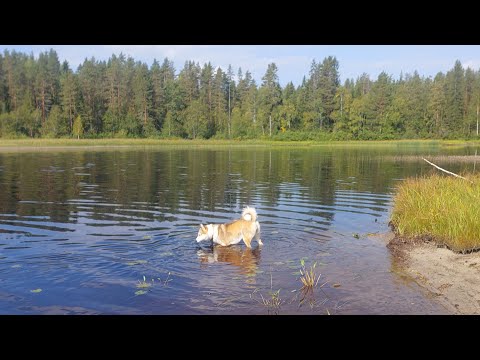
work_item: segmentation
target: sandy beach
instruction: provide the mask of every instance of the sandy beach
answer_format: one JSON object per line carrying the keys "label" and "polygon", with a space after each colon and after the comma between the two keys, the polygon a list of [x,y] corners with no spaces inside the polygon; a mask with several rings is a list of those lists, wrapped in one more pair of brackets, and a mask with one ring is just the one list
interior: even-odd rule
{"label": "sandy beach", "polygon": [[388,236],[393,239],[389,241],[388,246],[392,253],[401,264],[402,271],[411,277],[421,286],[427,289],[443,305],[453,314],[480,314],[480,252],[465,254],[456,253],[444,247],[440,247],[429,241],[419,241],[415,243],[409,243],[390,235]]}

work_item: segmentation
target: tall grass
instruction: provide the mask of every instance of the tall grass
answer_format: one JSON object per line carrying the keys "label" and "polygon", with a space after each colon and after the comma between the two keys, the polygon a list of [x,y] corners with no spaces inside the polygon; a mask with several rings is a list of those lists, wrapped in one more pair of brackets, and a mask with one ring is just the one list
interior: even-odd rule
{"label": "tall grass", "polygon": [[435,242],[445,245],[455,251],[462,252],[480,249],[480,175],[467,174],[463,175],[474,183],[447,175],[435,174],[427,177],[408,179],[401,183],[395,196],[391,219],[391,223],[398,234],[407,238],[424,237],[432,238]]}

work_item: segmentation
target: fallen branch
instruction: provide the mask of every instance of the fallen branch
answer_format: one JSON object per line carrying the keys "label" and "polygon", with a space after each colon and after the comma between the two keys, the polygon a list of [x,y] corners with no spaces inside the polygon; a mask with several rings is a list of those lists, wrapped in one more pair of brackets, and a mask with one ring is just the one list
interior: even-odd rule
{"label": "fallen branch", "polygon": [[444,172],[454,176],[457,177],[461,178],[470,182],[473,184],[473,182],[467,179],[466,178],[454,173],[444,169],[423,158],[424,162],[425,161],[436,168]]}

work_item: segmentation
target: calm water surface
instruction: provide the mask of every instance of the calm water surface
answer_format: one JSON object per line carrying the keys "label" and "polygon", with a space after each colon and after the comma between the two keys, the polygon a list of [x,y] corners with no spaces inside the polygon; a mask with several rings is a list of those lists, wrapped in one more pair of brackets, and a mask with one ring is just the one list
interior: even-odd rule
{"label": "calm water surface", "polygon": [[[0,152],[0,314],[268,314],[439,314],[447,312],[431,296],[399,272],[384,243],[376,234],[386,232],[395,186],[406,177],[432,172],[431,166],[418,161],[397,161],[394,155],[474,154],[475,148],[395,145],[379,146],[292,148],[162,148],[132,149]],[[237,218],[245,205],[256,207],[262,227],[263,247],[250,250],[243,245],[216,249],[207,243],[196,244],[195,239],[199,223],[221,223]],[[320,284],[327,283],[303,300],[299,272],[301,259],[309,266],[316,262],[317,273],[321,273]],[[274,311],[262,304],[262,298],[271,299],[270,294],[278,290],[282,305]],[[459,164],[448,168],[458,172],[472,164]],[[136,287],[145,278],[150,287],[144,289]]]}

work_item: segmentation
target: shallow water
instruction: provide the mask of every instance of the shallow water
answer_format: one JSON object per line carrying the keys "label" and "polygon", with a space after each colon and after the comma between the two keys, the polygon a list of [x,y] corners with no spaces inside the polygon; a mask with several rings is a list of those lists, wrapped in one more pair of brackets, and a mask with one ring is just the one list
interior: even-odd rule
{"label": "shallow water", "polygon": [[[234,148],[220,147],[190,149],[169,147],[127,150],[90,150],[0,153],[0,314],[400,314],[439,314],[447,311],[421,288],[397,271],[384,242],[374,234],[387,232],[393,192],[397,183],[406,177],[433,172],[429,165],[420,161],[398,161],[398,155],[474,154],[475,148],[449,148],[404,144],[389,146],[348,146],[269,149],[265,147]],[[194,242],[199,224],[226,222],[237,217],[245,205],[256,206],[262,228],[263,247],[250,250],[243,245],[221,248]],[[307,267],[316,262],[316,271],[322,275],[318,287],[303,300],[299,272],[301,258]],[[262,303],[262,299],[269,300],[277,289],[282,303],[280,308],[270,308]],[[473,164],[448,165],[452,172],[472,168]],[[137,287],[144,278],[149,285],[146,289]]]}

